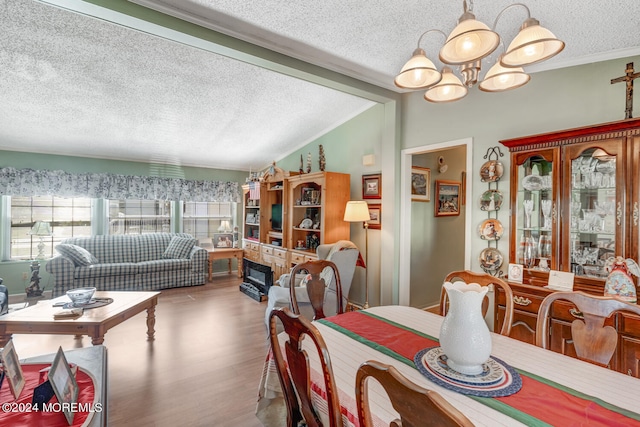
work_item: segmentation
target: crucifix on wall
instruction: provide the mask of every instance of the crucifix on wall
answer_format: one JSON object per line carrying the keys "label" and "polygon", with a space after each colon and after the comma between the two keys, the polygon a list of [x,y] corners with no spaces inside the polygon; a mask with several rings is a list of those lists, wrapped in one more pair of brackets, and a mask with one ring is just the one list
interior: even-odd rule
{"label": "crucifix on wall", "polygon": [[626,72],[625,76],[615,78],[611,80],[611,85],[620,82],[626,82],[626,98],[625,119],[629,119],[632,118],[633,100],[633,82],[636,78],[640,77],[640,72],[634,74],[634,62],[626,64]]}

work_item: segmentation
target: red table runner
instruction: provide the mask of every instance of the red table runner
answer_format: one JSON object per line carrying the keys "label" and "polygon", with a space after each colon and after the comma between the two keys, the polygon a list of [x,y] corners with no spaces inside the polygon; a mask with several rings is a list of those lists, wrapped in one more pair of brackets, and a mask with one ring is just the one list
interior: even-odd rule
{"label": "red table runner", "polygon": [[[549,380],[516,368],[522,377],[523,388],[512,396],[493,398],[467,396],[530,426],[554,425],[559,426],[579,425],[600,426],[640,426],[640,415],[579,392]],[[414,357],[419,350],[439,345],[436,338],[367,312],[351,312],[317,321],[347,335],[355,340],[415,368]]]}
{"label": "red table runner", "polygon": [[[45,363],[40,364],[22,364],[23,373],[25,378],[25,385],[18,399],[16,401],[11,393],[6,377],[0,390],[0,426],[49,427],[65,427],[69,426],[63,412],[50,412],[34,411],[31,404],[34,388],[40,384],[39,379],[40,375],[39,371],[52,365]],[[93,379],[78,367],[76,378],[79,388],[78,403],[82,404],[81,407],[105,410],[107,408],[98,408],[93,405],[95,397],[95,392]],[[82,426],[92,413],[85,411],[79,411],[75,413],[72,426]],[[55,394],[48,404],[58,402]]]}

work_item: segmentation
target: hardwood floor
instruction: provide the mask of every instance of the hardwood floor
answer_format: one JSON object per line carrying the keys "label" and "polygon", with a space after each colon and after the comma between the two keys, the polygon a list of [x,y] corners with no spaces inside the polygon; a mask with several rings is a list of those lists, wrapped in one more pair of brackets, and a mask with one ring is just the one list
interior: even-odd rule
{"label": "hardwood floor", "polygon": [[[254,416],[259,382],[268,346],[264,318],[265,302],[259,303],[238,291],[240,280],[234,274],[214,276],[213,282],[202,286],[174,289],[162,291],[156,311],[155,342],[146,342],[146,312],[138,315],[111,329],[105,336],[104,345],[108,348],[109,378],[109,426],[182,426],[259,427],[262,423]],[[20,358],[55,352],[60,345],[64,349],[91,346],[90,338],[75,339],[71,336],[37,335],[14,335],[13,340]]]}

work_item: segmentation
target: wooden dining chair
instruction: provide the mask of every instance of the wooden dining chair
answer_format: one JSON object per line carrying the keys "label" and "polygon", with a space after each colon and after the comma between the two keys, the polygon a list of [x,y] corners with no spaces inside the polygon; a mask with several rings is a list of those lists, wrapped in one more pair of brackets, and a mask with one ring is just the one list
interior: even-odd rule
{"label": "wooden dining chair", "polygon": [[[322,423],[317,412],[312,404],[310,374],[307,353],[302,348],[302,340],[305,336],[313,342],[319,354],[324,382],[330,427],[343,427],[342,417],[329,354],[324,340],[315,326],[305,317],[295,314],[286,307],[272,310],[270,317],[270,337],[271,347],[284,397],[287,409],[287,427],[298,427],[299,422],[304,421],[308,427],[322,427]],[[284,344],[286,359],[283,354],[278,338],[276,323],[278,319],[283,323],[284,331],[288,336],[288,340]]]}
{"label": "wooden dining chair", "polygon": [[545,297],[539,308],[536,327],[536,345],[545,349],[549,349],[549,320],[552,304],[559,300],[567,300],[577,307],[570,309],[570,314],[577,318],[571,323],[571,337],[578,358],[605,367],[609,364],[617,345],[618,337],[616,329],[611,326],[604,326],[604,321],[614,313],[620,311],[628,311],[640,315],[640,306],[628,303],[613,297],[596,296],[580,291],[574,292],[555,292]]}
{"label": "wooden dining chair", "polygon": [[[445,277],[444,282],[449,282],[462,281],[466,283],[477,283],[482,286],[487,286],[492,285],[501,287],[505,293],[506,304],[505,305],[505,315],[504,320],[500,334],[505,336],[509,336],[512,327],[514,307],[513,294],[511,289],[507,282],[497,277],[492,276],[486,273],[478,273],[466,270],[456,271],[450,273]],[[440,305],[441,316],[445,316],[448,310],[448,297],[444,286],[441,290]],[[489,299],[485,297],[482,308],[482,313],[484,317],[488,311]],[[497,299],[497,292],[494,294]]]}
{"label": "wooden dining chair", "polygon": [[371,360],[361,364],[356,374],[355,394],[359,421],[361,427],[374,427],[369,407],[367,382],[370,377],[374,378],[380,383],[387,393],[394,409],[399,413],[401,419],[395,419],[390,423],[390,427],[472,427],[473,423],[463,414],[436,392],[421,387],[410,381],[399,372],[395,367],[375,361]]}
{"label": "wooden dining chair", "polygon": [[300,286],[296,287],[296,275],[301,274],[307,274],[307,278],[302,281],[306,290],[306,295],[313,309],[314,315],[312,320],[325,318],[325,302],[332,300],[331,294],[335,294],[336,309],[335,314],[341,314],[344,312],[341,280],[337,266],[333,262],[326,260],[317,260],[297,264],[292,270],[290,276],[290,289],[291,305],[292,309],[295,314],[300,314],[300,310],[298,302]]}

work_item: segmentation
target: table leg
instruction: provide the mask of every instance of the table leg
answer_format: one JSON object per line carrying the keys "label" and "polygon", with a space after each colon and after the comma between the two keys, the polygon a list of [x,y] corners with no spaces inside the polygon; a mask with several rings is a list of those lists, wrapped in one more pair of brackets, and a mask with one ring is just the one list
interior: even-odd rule
{"label": "table leg", "polygon": [[92,345],[101,345],[104,341],[104,334],[98,334],[100,335],[93,336],[91,337],[92,341]]}
{"label": "table leg", "polygon": [[231,271],[232,258],[229,258],[228,261],[228,274],[231,274],[232,269]]}
{"label": "table leg", "polygon": [[208,261],[208,279],[210,283],[212,280],[213,261],[213,260],[212,261],[211,256]]}
{"label": "table leg", "polygon": [[4,334],[0,335],[0,347],[5,347],[7,343],[11,340],[12,336],[12,334]]}
{"label": "table leg", "polygon": [[241,256],[237,258],[237,266],[238,270],[237,272],[238,278],[241,278],[243,275],[243,261],[242,256]]}
{"label": "table leg", "polygon": [[155,322],[155,304],[147,309],[147,329],[148,341],[152,341],[154,340],[155,328],[154,330]]}

